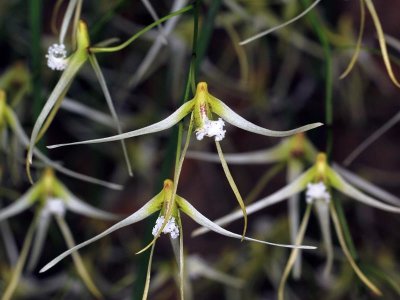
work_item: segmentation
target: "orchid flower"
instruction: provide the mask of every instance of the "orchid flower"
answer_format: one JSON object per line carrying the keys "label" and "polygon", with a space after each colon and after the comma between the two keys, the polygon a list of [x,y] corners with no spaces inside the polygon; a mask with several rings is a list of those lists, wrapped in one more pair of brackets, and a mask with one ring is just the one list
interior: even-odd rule
{"label": "orchid flower", "polygon": [[[304,170],[307,163],[311,163],[315,161],[317,151],[310,141],[309,141],[302,132],[294,136],[286,138],[277,145],[267,149],[262,150],[231,154],[223,154],[227,163],[240,165],[245,164],[262,164],[275,163],[275,167],[267,171],[261,178],[247,198],[246,204],[250,203],[264,187],[269,179],[278,172],[286,165],[287,171],[286,175],[287,183],[289,183],[296,179]],[[294,194],[288,200],[288,211],[290,226],[290,231],[291,243],[294,244],[299,229],[300,221],[299,219],[300,215],[299,194]],[[220,162],[219,155],[197,151],[189,151],[186,157],[212,162]],[[301,276],[301,253],[300,251],[293,272],[293,277],[297,279]]]}
{"label": "orchid flower", "polygon": [[[116,220],[118,216],[98,209],[84,202],[71,193],[55,176],[52,169],[46,169],[41,179],[34,184],[30,189],[12,204],[0,210],[0,222],[4,220],[19,214],[35,204],[39,205],[39,209],[37,214],[29,229],[19,258],[14,273],[2,299],[9,299],[14,292],[17,285],[25,263],[32,241],[34,234],[35,238],[33,242],[31,255],[28,264],[28,270],[33,271],[42,252],[51,216],[55,218],[68,247],[73,247],[75,244],[73,237],[65,220],[64,216],[67,210],[89,217],[104,220]],[[101,294],[95,286],[83,264],[82,260],[78,253],[74,253],[73,257],[76,268],[83,281],[94,296],[101,297]]]}
{"label": "orchid flower", "polygon": [[153,229],[152,233],[154,237],[153,241],[137,253],[141,253],[151,246],[151,251],[143,299],[147,298],[149,286],[152,257],[156,241],[162,233],[169,235],[172,242],[178,250],[180,274],[181,290],[181,296],[183,299],[183,272],[184,268],[183,263],[183,249],[182,226],[180,212],[184,213],[197,223],[215,232],[228,237],[270,245],[290,248],[315,249],[315,247],[309,246],[296,246],[272,243],[242,236],[229,231],[217,225],[211,221],[194,208],[189,202],[180,196],[174,193],[174,184],[170,179],[166,179],[162,191],[150,200],[140,209],[128,217],[112,226],[103,232],[92,238],[64,252],[43,267],[39,272],[44,272],[51,268],[62,260],[67,256],[74,253],[79,249],[88,245],[123,227],[127,226],[142,220],[148,217],[154,213],[159,211],[159,216]]}
{"label": "orchid flower", "polygon": [[[23,146],[27,148],[29,147],[29,140],[20,123],[16,114],[8,104],[6,100],[6,93],[0,89],[0,133],[5,132],[8,126],[18,139]],[[122,189],[122,186],[114,183],[112,183],[98,179],[76,172],[64,167],[59,163],[53,161],[46,156],[38,149],[35,146],[32,151],[35,156],[46,165],[68,176],[81,180],[100,185],[113,189],[117,189],[118,190]],[[9,151],[8,146],[4,151]]]}
{"label": "orchid flower", "polygon": [[[334,199],[332,195],[331,187],[341,192],[345,195],[364,204],[389,212],[400,213],[400,201],[393,196],[388,197],[388,193],[384,193],[379,189],[375,189],[372,185],[368,184],[364,181],[358,181],[357,187],[366,190],[365,185],[369,186],[368,193],[380,197],[381,200],[376,199],[364,193],[348,182],[356,182],[357,177],[353,174],[346,173],[340,168],[331,168],[327,162],[325,153],[321,153],[317,156],[315,165],[307,170],[286,186],[271,195],[264,198],[246,207],[248,215],[271,205],[278,203],[290,197],[303,191],[306,191],[307,208],[296,239],[296,244],[301,243],[308,223],[311,208],[315,206],[317,214],[319,220],[327,254],[327,258],[324,275],[328,276],[332,267],[333,257],[333,248],[331,238],[329,215],[331,216],[341,246],[345,254],[353,269],[362,282],[376,294],[381,295],[380,291],[364,274],[359,268],[352,257],[345,240],[343,232],[335,207],[332,203]],[[283,275],[279,289],[279,299],[283,300],[283,292],[285,283],[298,254],[298,249],[295,249],[292,253]],[[225,225],[240,218],[241,212],[237,211],[214,221],[217,225]],[[207,232],[209,228],[201,228],[193,231],[194,236]],[[396,201],[397,205],[389,205],[384,202],[392,203]]]}
{"label": "orchid flower", "polygon": [[[194,127],[197,140],[201,140],[205,137],[213,137],[215,141],[217,150],[226,176],[229,182],[243,213],[244,219],[244,226],[243,235],[245,235],[247,224],[246,210],[241,196],[231,175],[227,164],[225,160],[219,142],[225,137],[226,129],[224,131],[225,121],[235,126],[247,131],[266,136],[283,137],[302,132],[321,126],[323,123],[315,123],[303,126],[292,130],[284,131],[276,131],[267,129],[254,124],[248,121],[236,113],[220,100],[213,96],[208,91],[207,83],[201,81],[197,86],[196,92],[194,98],[185,103],[169,116],[163,120],[148,126],[126,133],[104,138],[47,146],[51,149],[64,146],[110,142],[157,132],[170,128],[179,122],[186,116],[190,114],[190,128]],[[216,121],[214,115],[220,116]]]}
{"label": "orchid flower", "polygon": [[[33,149],[35,145],[45,132],[54,118],[59,108],[64,97],[68,91],[76,75],[86,62],[89,61],[98,80],[112,116],[118,133],[122,134],[122,131],[114,105],[103,74],[96,57],[94,53],[115,52],[124,49],[144,33],[165,21],[177,15],[179,15],[191,9],[190,5],[158,20],[145,28],[120,45],[112,47],[101,47],[91,46],[87,25],[84,21],[79,21],[76,30],[76,50],[68,57],[66,51],[64,44],[55,44],[50,47],[47,56],[48,65],[54,69],[63,70],[61,77],[53,90],[37,119],[32,131],[27,156],[27,169],[29,173],[29,165],[32,164]],[[128,170],[130,175],[132,175],[131,167],[124,140],[121,138],[121,144]],[[71,13],[75,9],[71,7]],[[77,1],[71,1],[70,4]]]}

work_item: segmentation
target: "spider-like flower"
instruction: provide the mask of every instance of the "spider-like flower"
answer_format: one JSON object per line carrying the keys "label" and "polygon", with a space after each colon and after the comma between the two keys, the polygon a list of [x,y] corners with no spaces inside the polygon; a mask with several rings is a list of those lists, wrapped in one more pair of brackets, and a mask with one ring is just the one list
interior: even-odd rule
{"label": "spider-like flower", "polygon": [[[272,243],[242,236],[229,231],[223,228],[211,221],[194,208],[189,202],[180,196],[174,193],[174,184],[170,179],[166,179],[162,191],[150,200],[140,209],[128,217],[112,226],[103,232],[92,238],[64,252],[50,262],[39,271],[44,272],[51,268],[67,256],[73,253],[79,249],[98,240],[111,233],[123,227],[133,224],[146,218],[156,212],[159,212],[159,217],[153,230],[154,240],[144,248],[136,253],[140,253],[151,247],[151,251],[147,276],[146,281],[150,280],[151,262],[155,243],[162,232],[169,234],[174,246],[178,242],[176,238],[179,236],[179,256],[180,277],[181,291],[183,291],[183,272],[184,268],[183,259],[183,248],[182,225],[180,212],[183,212],[200,225],[205,227],[215,232],[228,237],[265,244],[283,247],[309,249],[315,249],[315,247],[307,246],[296,246]],[[149,282],[145,283],[145,295],[147,295],[148,291]],[[143,296],[143,300],[147,297]]]}
{"label": "spider-like flower", "polygon": [[[18,283],[30,249],[31,249],[30,257],[27,267],[29,271],[33,271],[43,251],[44,244],[51,218],[54,217],[68,247],[72,248],[75,244],[73,237],[65,220],[64,216],[67,210],[89,217],[105,220],[114,220],[119,218],[118,216],[98,209],[86,203],[79,199],[74,195],[56,178],[52,169],[46,169],[42,177],[23,195],[13,203],[6,207],[0,210],[0,222],[21,213],[36,203],[39,209],[29,229],[25,239],[23,249],[28,249],[22,251],[17,264],[22,266],[15,269],[11,279],[4,293],[6,296],[2,299],[10,299],[16,288]],[[101,297],[101,294],[93,282],[84,266],[81,258],[78,253],[74,253],[73,258],[78,273],[89,290],[96,298]]]}
{"label": "spider-like flower", "polygon": [[68,65],[67,52],[64,44],[52,44],[48,49],[48,53],[46,56],[47,60],[47,64],[50,69],[59,71],[63,71],[67,66]]}
{"label": "spider-like flower", "polygon": [[[310,215],[311,207],[315,205],[327,254],[327,258],[324,275],[328,276],[332,267],[333,257],[333,246],[331,238],[330,221],[330,216],[333,222],[340,245],[353,269],[362,282],[376,294],[380,295],[381,291],[368,279],[357,265],[352,256],[345,240],[343,230],[337,214],[334,201],[331,201],[331,188],[335,188],[347,196],[365,204],[386,211],[396,213],[400,213],[399,200],[375,187],[371,184],[367,183],[356,176],[341,168],[336,166],[332,169],[328,164],[325,153],[320,153],[317,156],[314,166],[302,173],[293,181],[273,194],[255,202],[246,207],[247,214],[251,214],[264,208],[282,201],[305,190],[308,205],[299,229],[296,239],[296,243],[301,243],[304,237]],[[284,272],[279,289],[279,299],[283,299],[283,292],[285,283],[300,251],[296,248],[292,253]],[[230,223],[235,220],[239,219],[242,215],[241,211],[236,211],[221,218],[214,221],[217,225],[225,225]],[[207,232],[208,228],[201,228],[194,231],[192,235],[198,235]],[[354,186],[361,188],[372,195],[380,198],[382,201],[374,198],[364,193]],[[386,202],[394,204],[389,206]]]}

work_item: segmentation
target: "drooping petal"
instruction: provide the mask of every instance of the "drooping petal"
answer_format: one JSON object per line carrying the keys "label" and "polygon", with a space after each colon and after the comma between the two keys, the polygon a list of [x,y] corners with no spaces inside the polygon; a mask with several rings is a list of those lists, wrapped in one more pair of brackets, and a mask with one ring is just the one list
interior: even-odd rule
{"label": "drooping petal", "polygon": [[120,140],[129,138],[148,134],[153,133],[164,130],[170,128],[176,124],[188,114],[193,108],[194,103],[192,100],[184,104],[168,117],[161,121],[145,127],[129,132],[118,135],[111,136],[111,137],[89,140],[79,142],[60,144],[48,146],[46,147],[50,149],[66,146],[84,144],[91,144],[108,142]]}
{"label": "drooping petal", "polygon": [[[111,95],[107,86],[106,81],[97,60],[94,54],[89,55],[89,60],[99,82],[104,95],[112,117],[115,126],[117,130],[118,134],[122,134],[122,130],[120,124],[119,118],[116,112]],[[129,175],[133,177],[133,173],[126,146],[125,142],[122,138],[121,144]]]}
{"label": "drooping petal", "polygon": [[47,234],[51,215],[42,211],[40,214],[39,218],[38,223],[36,227],[35,239],[34,239],[30,257],[27,265],[27,269],[32,272],[36,266],[42,252],[45,241]]}
{"label": "drooping petal", "polygon": [[180,209],[186,214],[190,217],[201,226],[206,227],[210,230],[225,236],[234,238],[244,240],[266,244],[281,247],[291,248],[310,249],[317,249],[313,246],[299,246],[283,244],[272,243],[251,238],[242,236],[229,231],[221,227],[207,218],[199,212],[186,200],[180,196],[176,196],[176,200]]}
{"label": "drooping petal", "polygon": [[[294,181],[273,194],[255,202],[252,204],[247,206],[246,209],[247,214],[249,215],[266,207],[275,204],[288,198],[295,194],[300,192],[305,189],[306,185],[311,179],[314,174],[314,170],[310,169],[304,173]],[[242,211],[236,211],[214,221],[217,225],[225,225],[230,223],[242,217]],[[196,236],[207,232],[211,229],[205,228],[200,228],[195,230],[192,234],[192,236]]]}
{"label": "drooping petal", "polygon": [[328,167],[327,169],[328,177],[332,186],[341,192],[350,197],[358,201],[370,206],[383,210],[395,213],[400,213],[400,207],[397,207],[390,205],[384,203],[365,194],[345,181],[341,176],[332,169]]}
{"label": "drooping petal", "polygon": [[24,211],[33,205],[34,201],[38,196],[41,191],[41,187],[40,185],[37,185],[33,186],[24,194],[18,199],[8,206],[0,210],[0,222],[5,219],[12,217]]}
{"label": "drooping petal", "polygon": [[369,193],[374,196],[382,200],[394,205],[400,206],[400,198],[390,193],[371,183],[360,177],[354,173],[347,170],[343,168],[336,164],[333,164],[333,169],[337,171],[341,175],[352,184],[358,188]]}
{"label": "drooping petal", "polygon": [[328,279],[330,275],[333,263],[334,255],[333,248],[331,231],[330,226],[330,222],[329,203],[323,200],[317,200],[315,203],[316,210],[319,222],[323,240],[325,248],[326,254],[326,262],[323,275],[324,275],[325,279]]}
{"label": "drooping petal", "polygon": [[212,111],[221,117],[227,122],[237,127],[247,131],[266,136],[277,137],[284,137],[292,135],[298,133],[304,132],[309,130],[323,125],[323,123],[314,123],[303,126],[292,130],[284,131],[276,131],[267,129],[254,124],[248,121],[236,113],[220,100],[214,97],[210,96],[210,103]]}
{"label": "drooping petal", "polygon": [[[299,230],[300,222],[300,197],[299,192],[291,196],[288,200],[288,210],[290,230],[291,243],[295,244],[297,235]],[[287,182],[290,183],[295,181],[301,174],[303,166],[300,160],[294,159],[289,159],[288,163],[287,176]],[[297,257],[297,258],[293,267],[293,276],[295,279],[299,279],[301,275],[301,270],[302,254],[300,250]]]}
{"label": "drooping petal", "polygon": [[[51,160],[47,157],[34,146],[33,154],[39,159],[47,165],[60,172],[68,176],[84,181],[103,186],[120,191],[123,187],[121,185],[105,181],[92,177],[76,172],[66,168],[59,164]],[[15,114],[11,109],[7,107],[6,110],[6,115],[7,121],[14,133],[20,141],[25,147],[29,147],[29,140],[17,118]]]}
{"label": "drooping petal", "polygon": [[82,243],[77,245],[61,254],[44,266],[40,271],[40,273],[44,272],[51,268],[67,256],[81,248],[96,241],[113,232],[121,228],[132,224],[142,220],[150,215],[155,212],[161,209],[162,202],[163,198],[161,193],[159,193],[142,207],[137,211],[128,217],[112,226],[106,230],[92,238]]}

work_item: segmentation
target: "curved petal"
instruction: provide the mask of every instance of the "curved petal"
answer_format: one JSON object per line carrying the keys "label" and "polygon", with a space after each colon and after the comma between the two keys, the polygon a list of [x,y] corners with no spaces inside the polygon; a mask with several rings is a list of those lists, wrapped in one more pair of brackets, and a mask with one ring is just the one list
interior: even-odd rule
{"label": "curved petal", "polygon": [[345,181],[341,176],[332,169],[328,168],[327,170],[331,185],[346,195],[358,201],[370,206],[383,210],[395,213],[400,213],[400,207],[397,207],[386,204],[365,194]]}
{"label": "curved petal", "polygon": [[92,238],[84,242],[79,244],[64,252],[51,261],[42,268],[39,272],[42,273],[46,271],[51,268],[67,256],[81,248],[96,241],[113,232],[121,228],[132,224],[142,220],[158,210],[160,210],[163,198],[161,193],[153,198],[137,211],[128,217],[112,226],[106,230]]}
{"label": "curved petal", "polygon": [[220,100],[214,97],[210,97],[211,101],[209,102],[211,105],[213,113],[214,112],[221,117],[226,121],[231,124],[237,127],[247,131],[266,136],[277,137],[284,137],[292,135],[298,133],[304,132],[309,130],[323,125],[323,123],[314,123],[303,126],[292,130],[284,131],[276,131],[267,129],[254,124],[248,121],[236,113]]}
{"label": "curved petal", "polygon": [[333,169],[337,171],[341,175],[352,184],[357,187],[384,201],[394,205],[400,206],[400,198],[394,195],[389,193],[377,186],[367,181],[353,173],[343,168],[336,164],[333,164]]}
{"label": "curved petal", "polygon": [[100,219],[103,220],[116,220],[121,218],[117,215],[104,211],[93,206],[81,200],[75,196],[67,190],[65,202],[66,207],[71,211],[76,213],[82,215],[92,218]]}
{"label": "curved petal", "polygon": [[[285,157],[283,157],[280,144],[272,148],[255,151],[233,154],[224,154],[225,159],[227,163],[234,164],[263,164],[281,161]],[[212,153],[208,153],[200,151],[188,151],[186,158],[198,159],[199,160],[211,162],[220,162],[219,155]]]}
{"label": "curved petal", "polygon": [[313,246],[301,246],[282,244],[272,243],[251,238],[236,234],[225,229],[221,227],[207,218],[199,212],[186,200],[181,197],[176,196],[176,200],[181,210],[190,217],[196,222],[200,225],[208,228],[208,229],[220,234],[226,236],[238,239],[261,243],[281,247],[291,248],[310,249],[317,249]]}
{"label": "curved petal", "polygon": [[18,199],[8,206],[0,210],[0,222],[5,219],[12,217],[22,212],[32,206],[36,198],[40,191],[40,185],[36,185],[32,187],[24,194]]}
{"label": "curved petal", "polygon": [[47,148],[51,149],[66,146],[84,144],[91,144],[108,142],[126,139],[127,138],[153,133],[164,130],[170,128],[176,124],[188,114],[192,110],[194,103],[193,99],[184,104],[168,117],[161,121],[145,127],[136,130],[121,134],[112,136],[111,137],[89,140],[71,143],[60,144],[47,146]]}
{"label": "curved petal", "polygon": [[[294,181],[273,194],[255,202],[253,204],[246,206],[247,216],[266,207],[275,204],[288,198],[295,194],[300,192],[304,189],[314,173],[314,169],[309,169]],[[241,209],[240,211],[236,211],[214,221],[217,225],[225,225],[230,223],[242,217],[243,215]],[[207,228],[200,228],[193,231],[192,236],[196,236],[207,232],[211,229]]]}

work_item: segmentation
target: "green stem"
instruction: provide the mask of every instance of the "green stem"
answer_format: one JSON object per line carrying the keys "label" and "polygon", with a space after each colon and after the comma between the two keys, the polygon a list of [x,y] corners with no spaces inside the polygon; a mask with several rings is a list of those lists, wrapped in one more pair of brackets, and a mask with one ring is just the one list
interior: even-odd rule
{"label": "green stem", "polygon": [[173,17],[184,13],[192,9],[194,5],[190,5],[168,15],[163,17],[149,25],[144,28],[123,43],[117,46],[111,47],[96,47],[90,48],[90,52],[94,53],[115,52],[123,49],[130,45],[130,44],[145,33],[155,27]]}
{"label": "green stem", "polygon": [[[333,134],[332,130],[333,120],[333,68],[332,53],[330,44],[326,33],[324,29],[324,24],[320,20],[315,10],[313,10],[307,15],[317,36],[323,48],[324,57],[325,63],[324,69],[325,75],[325,121],[327,128],[327,132],[326,153],[329,160],[330,160],[332,151],[333,141]],[[303,4],[307,6],[311,5],[310,0],[302,0]]]}

